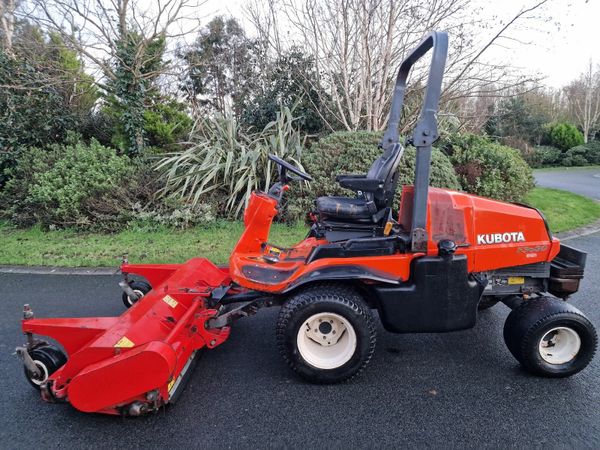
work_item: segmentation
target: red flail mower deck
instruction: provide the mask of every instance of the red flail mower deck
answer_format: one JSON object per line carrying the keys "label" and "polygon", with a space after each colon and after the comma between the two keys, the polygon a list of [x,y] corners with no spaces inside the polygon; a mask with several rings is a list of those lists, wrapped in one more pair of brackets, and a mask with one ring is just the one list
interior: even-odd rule
{"label": "red flail mower deck", "polygon": [[218,313],[207,306],[209,295],[214,288],[227,283],[229,277],[227,269],[220,269],[207,259],[195,258],[182,265],[124,265],[122,269],[142,275],[156,287],[145,296],[143,302],[138,302],[119,317],[48,319],[23,319],[23,332],[48,336],[59,342],[69,355],[68,362],[49,377],[42,389],[42,395],[49,401],[68,401],[77,409],[86,412],[138,415],[171,401],[182,379],[199,349],[206,347],[212,348],[224,342],[229,337],[229,326],[209,330],[206,322]]}

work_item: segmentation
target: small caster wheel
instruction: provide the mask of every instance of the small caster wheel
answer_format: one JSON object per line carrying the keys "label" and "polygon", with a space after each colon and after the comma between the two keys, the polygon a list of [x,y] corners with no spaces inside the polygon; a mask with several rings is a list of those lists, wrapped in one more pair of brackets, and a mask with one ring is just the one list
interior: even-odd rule
{"label": "small caster wheel", "polygon": [[122,293],[122,298],[124,305],[128,308],[132,306],[143,297],[152,289],[149,283],[142,281],[134,281],[130,283],[131,289],[138,295],[138,299],[135,300],[130,298],[126,293]]}
{"label": "small caster wheel", "polygon": [[597,335],[594,327],[588,319],[576,308],[562,300],[552,298],[542,297],[525,301],[522,305],[512,311],[505,322],[504,331],[504,338],[507,346],[510,351],[526,370],[539,376],[550,377],[567,377],[575,374],[584,369],[593,358],[597,345]]}
{"label": "small caster wheel", "polygon": [[67,357],[61,350],[56,347],[49,345],[44,345],[31,350],[29,353],[34,363],[40,370],[41,374],[38,376],[30,372],[25,366],[24,369],[25,375],[28,381],[35,389],[40,390],[42,385],[47,381],[49,377],[67,362]]}

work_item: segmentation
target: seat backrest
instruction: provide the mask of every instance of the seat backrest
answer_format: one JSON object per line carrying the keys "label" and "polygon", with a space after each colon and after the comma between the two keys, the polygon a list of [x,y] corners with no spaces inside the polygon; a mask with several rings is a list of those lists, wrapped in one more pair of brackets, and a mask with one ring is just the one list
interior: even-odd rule
{"label": "seat backrest", "polygon": [[379,210],[389,206],[391,208],[397,186],[398,178],[398,166],[405,148],[400,143],[396,143],[385,150],[381,157],[375,160],[368,172],[366,177],[372,179],[384,180],[383,190],[376,193],[365,193],[366,200],[373,200]]}

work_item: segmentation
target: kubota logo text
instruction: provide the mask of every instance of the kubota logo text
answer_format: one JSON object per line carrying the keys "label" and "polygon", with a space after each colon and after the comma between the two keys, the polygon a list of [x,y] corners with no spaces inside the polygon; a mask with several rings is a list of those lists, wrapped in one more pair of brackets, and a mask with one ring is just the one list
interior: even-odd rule
{"label": "kubota logo text", "polygon": [[524,242],[525,240],[524,234],[521,232],[506,232],[504,233],[481,234],[477,235],[477,241],[478,245],[495,244],[515,242]]}

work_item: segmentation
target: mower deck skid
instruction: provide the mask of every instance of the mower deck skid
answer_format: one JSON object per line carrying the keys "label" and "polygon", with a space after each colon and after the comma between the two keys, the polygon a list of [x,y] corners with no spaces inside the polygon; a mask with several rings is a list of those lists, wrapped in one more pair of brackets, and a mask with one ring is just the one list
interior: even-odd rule
{"label": "mower deck skid", "polygon": [[119,317],[48,319],[24,319],[22,326],[24,333],[48,336],[58,341],[69,355],[68,362],[51,376],[42,388],[42,394],[47,401],[67,401],[80,411],[137,415],[157,408],[172,399],[183,375],[198,350],[204,347],[214,348],[229,337],[229,326],[208,330],[205,326],[206,321],[217,314],[216,310],[208,308],[207,301],[212,289],[228,282],[228,274],[206,259],[195,258],[182,265],[124,265],[129,272],[144,276],[156,283],[154,289],[145,296],[143,302],[138,302]]}

